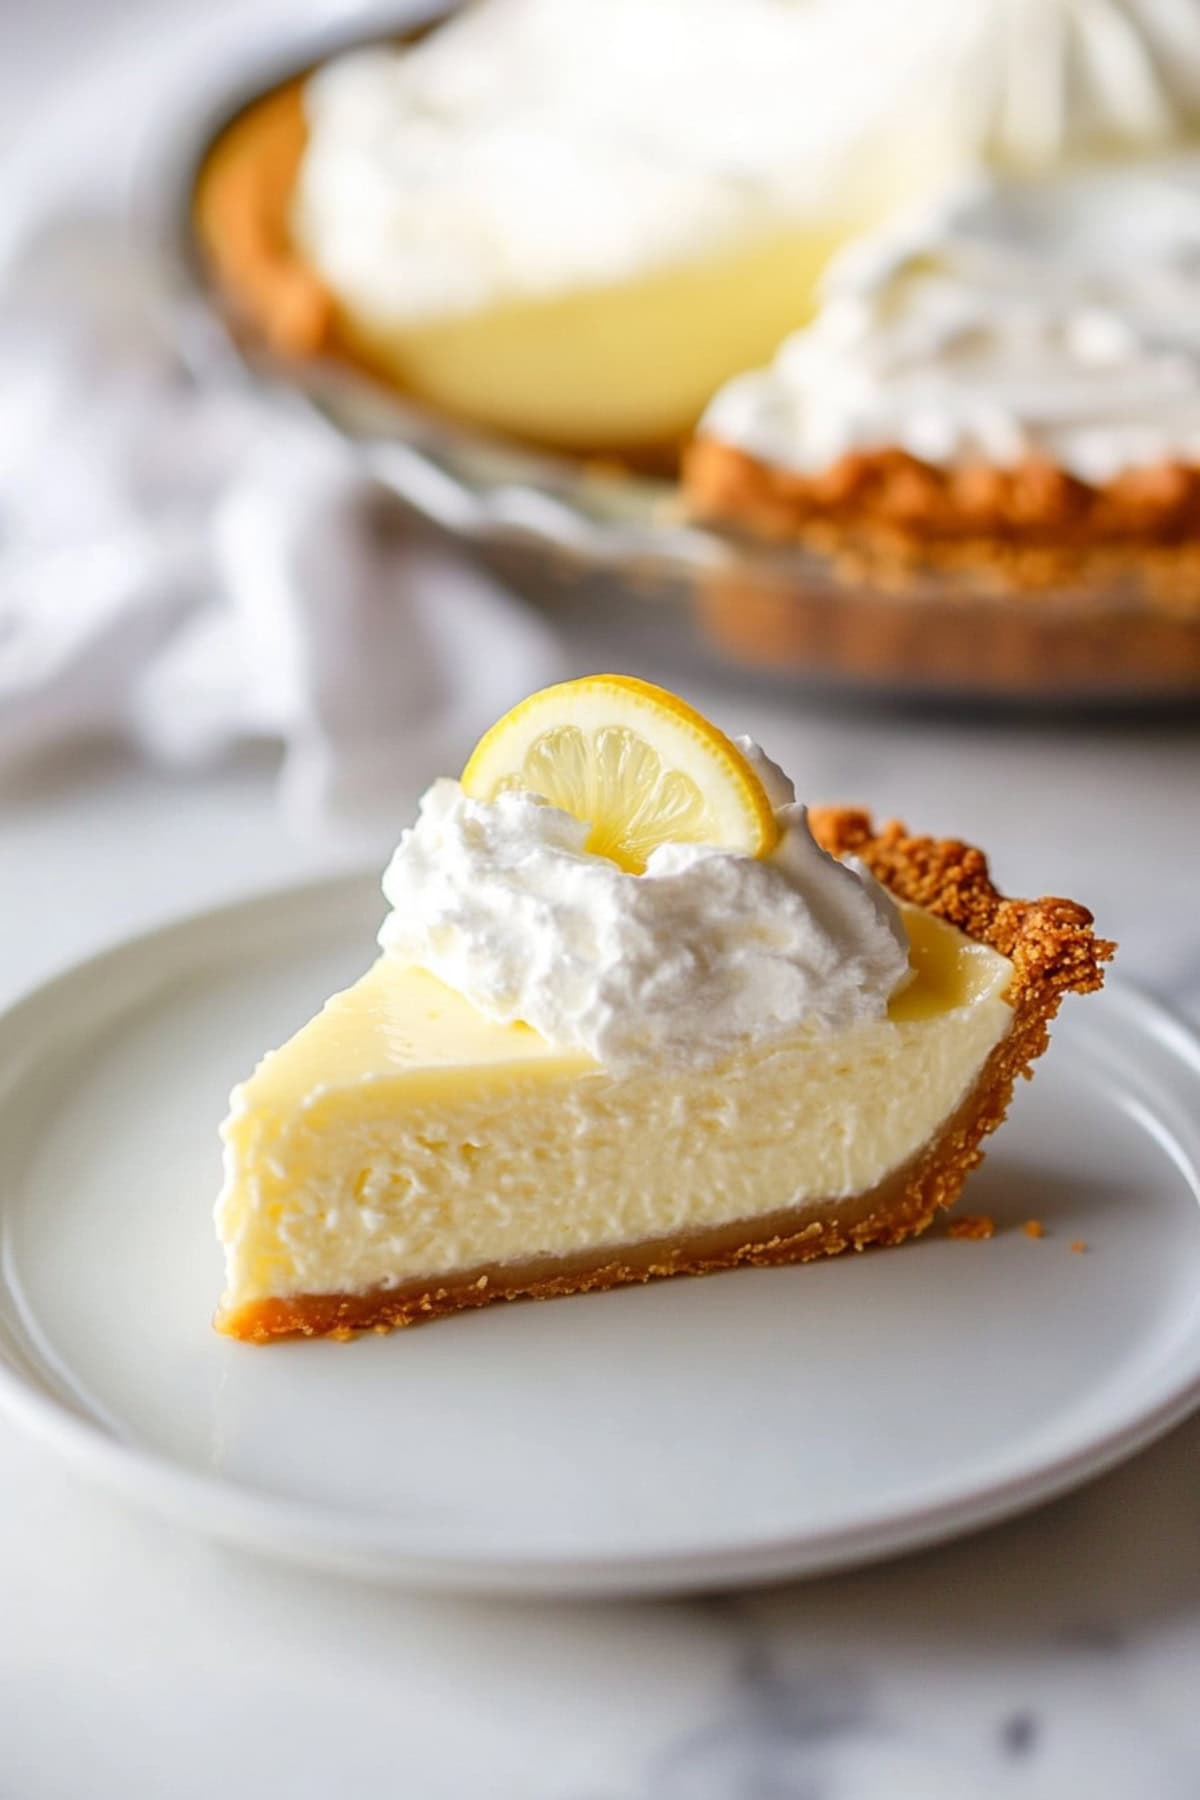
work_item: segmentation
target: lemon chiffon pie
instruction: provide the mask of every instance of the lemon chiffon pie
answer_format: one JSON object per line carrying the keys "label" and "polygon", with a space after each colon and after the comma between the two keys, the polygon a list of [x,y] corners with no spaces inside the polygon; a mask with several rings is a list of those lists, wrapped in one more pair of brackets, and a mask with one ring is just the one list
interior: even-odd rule
{"label": "lemon chiffon pie", "polygon": [[748,740],[732,741],[674,697],[629,677],[603,676],[542,691],[491,728],[458,780],[434,783],[384,877],[390,906],[377,963],[235,1089],[225,1127],[225,1182],[215,1217],[227,1264],[219,1328],[245,1339],[389,1328],[499,1299],[561,1295],[679,1273],[796,1261],[918,1233],[952,1200],[1036,1055],[1064,991],[1095,989],[1112,948],[1092,935],[1090,914],[1069,900],[1009,901],[996,894],[979,851],[873,826],[862,812],[797,806],[790,781]]}

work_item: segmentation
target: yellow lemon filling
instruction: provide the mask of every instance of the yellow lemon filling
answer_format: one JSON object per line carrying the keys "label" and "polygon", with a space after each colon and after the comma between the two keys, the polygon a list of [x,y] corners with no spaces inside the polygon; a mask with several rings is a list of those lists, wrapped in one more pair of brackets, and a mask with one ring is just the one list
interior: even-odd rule
{"label": "yellow lemon filling", "polygon": [[835,251],[856,234],[853,227],[791,230],[688,265],[566,295],[509,302],[464,315],[403,324],[371,316],[360,303],[342,305],[341,333],[405,391],[452,415],[551,447],[604,453],[673,446],[688,434],[717,390],[739,373],[769,361],[782,339],[814,316],[819,279]]}

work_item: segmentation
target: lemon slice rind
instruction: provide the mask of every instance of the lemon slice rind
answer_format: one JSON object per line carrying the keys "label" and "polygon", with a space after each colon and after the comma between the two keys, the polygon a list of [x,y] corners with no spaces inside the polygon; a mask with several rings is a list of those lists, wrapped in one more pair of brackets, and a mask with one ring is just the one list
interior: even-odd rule
{"label": "lemon slice rind", "polygon": [[463,770],[462,785],[468,795],[485,801],[512,787],[534,792],[592,826],[587,848],[639,873],[653,849],[668,842],[700,843],[754,857],[766,855],[778,839],[771,803],[755,770],[737,746],[700,713],[668,691],[632,676],[602,674],[543,688],[517,705],[483,736]]}

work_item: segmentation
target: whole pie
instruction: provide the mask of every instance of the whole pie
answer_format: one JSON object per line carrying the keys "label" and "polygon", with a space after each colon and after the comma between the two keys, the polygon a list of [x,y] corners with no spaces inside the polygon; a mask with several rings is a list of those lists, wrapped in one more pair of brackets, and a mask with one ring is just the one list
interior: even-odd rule
{"label": "whole pie", "polygon": [[[925,691],[1028,696],[1192,694],[1200,677],[1199,158],[1200,1],[971,0],[688,0],[477,0],[408,40],[352,50],[259,98],[218,136],[195,184],[195,228],[216,288],[244,333],[301,364],[347,360],[436,415],[616,470],[683,478],[669,511],[720,528],[703,566],[664,591],[692,602],[701,637],[729,660]],[[559,576],[543,557],[533,581],[554,591]]]}
{"label": "whole pie", "polygon": [[[1000,184],[1116,155],[1157,159],[1200,124],[1200,10],[1193,1],[1113,0],[1101,9],[1063,0],[916,0],[902,8],[881,0],[477,0],[406,41],[351,50],[256,101],[218,138],[196,184],[197,230],[222,286],[260,333],[289,355],[347,354],[417,398],[472,423],[577,452],[641,456],[681,445],[724,382],[765,362],[814,312],[824,271],[843,246],[882,243],[896,220],[953,192],[965,176],[988,170]],[[1106,194],[1103,165],[1095,195],[1062,206],[1057,229],[1024,236],[1031,270],[1051,238],[1060,265],[1083,277],[1096,239],[1108,234],[1110,262],[1186,265],[1189,222],[1160,203],[1156,231],[1129,233],[1129,195]],[[916,516],[911,468],[887,481],[888,508]],[[995,486],[971,499],[974,515],[1025,517]],[[1043,520],[1054,502],[1032,500]]]}
{"label": "whole pie", "polygon": [[224,1128],[226,1176],[216,1215],[227,1266],[218,1327],[243,1339],[380,1330],[499,1300],[560,1296],[677,1274],[791,1263],[915,1236],[952,1202],[1038,1055],[1064,993],[1096,990],[1114,946],[1096,937],[1086,908],[1064,899],[1010,900],[997,893],[980,850],[882,825],[856,809],[799,807],[788,779],[748,740],[732,741],[675,697],[629,677],[602,675],[536,694],[486,734],[459,781],[435,782],[384,878],[391,905],[377,963],[236,1088]]}

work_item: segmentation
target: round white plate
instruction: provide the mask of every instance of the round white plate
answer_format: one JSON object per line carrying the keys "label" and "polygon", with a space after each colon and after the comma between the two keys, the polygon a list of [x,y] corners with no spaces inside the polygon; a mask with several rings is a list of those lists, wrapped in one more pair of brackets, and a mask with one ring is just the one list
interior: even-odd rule
{"label": "round white plate", "polygon": [[[991,1242],[952,1240],[940,1232],[899,1250],[535,1305],[500,1307],[385,1338],[249,1347],[217,1337],[208,1323],[222,1280],[210,1211],[220,1172],[216,1130],[232,1082],[369,960],[381,903],[374,882],[343,880],[230,906],[119,947],[42,988],[0,1021],[0,1404],[84,1470],[200,1530],[270,1552],[428,1586],[513,1592],[681,1589],[841,1567],[992,1521],[1067,1488],[1161,1434],[1200,1398],[1200,1043],[1153,1004],[1119,987],[1067,1007],[1037,1083],[1022,1092],[965,1204],[997,1220]],[[1046,1223],[1040,1241],[1020,1229],[1030,1216]]]}

